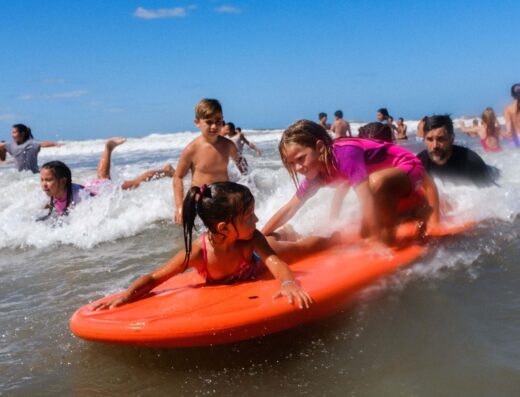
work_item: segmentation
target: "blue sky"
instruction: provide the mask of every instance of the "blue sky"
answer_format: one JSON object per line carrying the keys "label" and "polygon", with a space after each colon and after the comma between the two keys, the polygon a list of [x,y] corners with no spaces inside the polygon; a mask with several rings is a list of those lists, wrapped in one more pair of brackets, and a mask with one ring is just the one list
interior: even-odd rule
{"label": "blue sky", "polygon": [[246,128],[282,128],[298,118],[316,118],[319,111],[330,114],[341,108],[347,119],[373,120],[377,108],[386,106],[394,117],[417,118],[430,113],[478,114],[487,106],[493,106],[498,113],[509,100],[509,87],[520,80],[520,55],[518,40],[519,1],[267,1],[224,1],[196,0],[184,2],[172,1],[41,1],[1,0],[0,5],[0,46],[3,54],[0,71],[0,139],[10,139],[10,125],[19,122],[29,124],[38,139],[89,139],[116,135],[141,136],[154,132],[193,130],[193,106],[202,97],[216,97],[223,103],[225,119]]}

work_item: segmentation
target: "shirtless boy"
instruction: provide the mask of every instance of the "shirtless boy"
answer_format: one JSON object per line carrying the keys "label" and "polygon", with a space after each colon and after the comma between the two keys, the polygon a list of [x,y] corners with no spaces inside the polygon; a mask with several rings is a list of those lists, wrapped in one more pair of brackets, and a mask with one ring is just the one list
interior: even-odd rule
{"label": "shirtless boy", "polygon": [[328,131],[330,131],[331,125],[328,123],[327,122],[328,115],[326,113],[322,112],[320,112],[318,116],[319,120],[319,124]]}
{"label": "shirtless boy", "polygon": [[407,126],[408,125],[404,124],[404,119],[401,117],[399,117],[397,121],[397,139],[400,140],[406,140],[408,139],[407,134]]}
{"label": "shirtless boy", "polygon": [[513,102],[505,108],[504,113],[504,117],[506,125],[505,131],[503,134],[504,139],[508,142],[510,146],[515,147],[520,147],[520,142],[519,138],[520,132],[520,84],[514,84],[511,89],[511,94],[513,98]]}
{"label": "shirtless boy", "polygon": [[335,133],[335,139],[347,136],[352,137],[352,135],[350,125],[347,121],[343,119],[343,112],[340,110],[338,110],[334,113],[335,119],[330,129],[331,131]]}
{"label": "shirtless boy", "polygon": [[221,105],[216,99],[202,99],[195,107],[195,126],[200,129],[201,135],[190,143],[181,154],[173,180],[174,195],[176,208],[173,218],[177,224],[182,224],[182,206],[184,194],[183,178],[191,171],[192,177],[191,186],[200,186],[217,182],[228,181],[228,164],[230,157],[234,160],[240,172],[245,173],[240,155],[235,144],[230,140],[220,135],[223,124],[223,114]]}

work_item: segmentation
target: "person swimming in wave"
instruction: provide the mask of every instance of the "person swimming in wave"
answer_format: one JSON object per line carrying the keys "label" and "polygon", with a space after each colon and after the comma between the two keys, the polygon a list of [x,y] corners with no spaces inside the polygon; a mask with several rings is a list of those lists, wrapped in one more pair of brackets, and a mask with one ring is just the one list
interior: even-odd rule
{"label": "person swimming in wave", "polygon": [[494,111],[491,107],[487,107],[481,115],[482,123],[475,126],[473,122],[473,127],[466,127],[463,120],[460,121],[459,126],[460,130],[470,136],[478,136],[483,149],[487,152],[500,152],[501,150],[499,139],[501,131],[500,124],[497,119]]}
{"label": "person swimming in wave", "polygon": [[307,200],[315,194],[321,187],[329,185],[335,187],[336,191],[331,208],[331,219],[337,219],[344,198],[351,186],[356,190],[362,209],[362,219],[361,236],[392,243],[395,236],[395,227],[402,218],[398,207],[407,200],[411,201],[415,196],[426,199],[414,207],[405,209],[409,214],[430,222],[433,227],[439,222],[439,200],[436,186],[426,173],[416,156],[404,149],[391,143],[371,139],[349,138],[332,140],[323,127],[311,121],[301,120],[289,126],[282,135],[279,145],[280,154],[284,164],[296,185],[298,185],[297,173],[305,176],[296,193],[266,224],[262,230],[264,234],[268,235],[291,219]]}
{"label": "person swimming in wave", "polygon": [[[110,167],[111,169],[111,154],[114,149],[125,142],[126,138],[112,138],[106,141],[104,151],[99,161],[97,169],[97,178],[89,183],[84,185],[77,184],[72,182],[72,174],[70,168],[64,163],[60,161],[53,161],[46,163],[41,167],[40,174],[40,179],[41,187],[45,194],[51,198],[46,207],[50,211],[47,215],[37,220],[44,220],[50,217],[54,213],[58,215],[66,215],[68,211],[84,199],[84,198],[94,196],[99,193],[100,189],[111,182]],[[138,187],[144,182],[157,179],[164,177],[173,177],[175,171],[170,164],[166,164],[162,169],[151,170],[146,172],[134,179],[130,180],[125,180],[120,186],[123,190],[134,189]]]}
{"label": "person swimming in wave", "polygon": [[513,102],[505,108],[503,113],[505,121],[506,128],[503,134],[504,139],[508,142],[509,146],[516,148],[520,147],[520,141],[519,137],[520,131],[520,84],[514,84],[511,88],[511,95],[513,98]]}
{"label": "person swimming in wave", "polygon": [[417,156],[423,164],[425,170],[433,176],[443,180],[455,182],[463,184],[472,184],[481,187],[496,184],[496,181],[500,175],[500,170],[492,166],[488,166],[480,156],[470,149],[454,144],[455,136],[453,127],[453,123],[449,115],[434,115],[426,118],[424,126],[424,140],[426,149],[417,154]]}
{"label": "person swimming in wave", "polygon": [[10,143],[0,142],[0,160],[5,163],[6,159],[6,153],[9,153],[14,159],[16,168],[20,171],[25,171],[29,170],[35,173],[39,173],[38,162],[38,154],[42,147],[60,147],[64,145],[62,143],[47,141],[38,141],[34,139],[30,128],[23,124],[15,124],[12,128],[12,142]]}
{"label": "person swimming in wave", "polygon": [[[256,279],[267,268],[280,283],[280,289],[274,296],[285,296],[290,304],[296,302],[299,308],[308,308],[312,301],[311,296],[301,288],[286,262],[277,255],[276,241],[272,239],[268,240],[256,227],[258,220],[255,214],[255,200],[249,189],[242,185],[232,182],[219,182],[208,185],[191,187],[183,202],[183,223],[185,250],[179,252],[171,259],[157,269],[133,282],[122,295],[106,302],[97,303],[92,306],[93,310],[111,309],[139,299],[161,283],[191,267],[204,277],[207,284],[232,284]],[[314,250],[322,249],[333,240],[317,237],[309,237],[290,244],[290,251],[302,254]],[[192,237],[195,220],[198,215],[208,230],[193,241]]]}

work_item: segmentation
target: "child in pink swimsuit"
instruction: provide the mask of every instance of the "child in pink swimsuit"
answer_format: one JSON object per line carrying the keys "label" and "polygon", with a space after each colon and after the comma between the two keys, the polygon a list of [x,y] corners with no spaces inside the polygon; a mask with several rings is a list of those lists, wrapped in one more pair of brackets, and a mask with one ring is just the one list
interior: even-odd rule
{"label": "child in pink swimsuit", "polygon": [[[274,296],[285,295],[291,305],[295,300],[300,308],[307,308],[312,301],[310,297],[298,284],[287,264],[274,252],[272,245],[282,255],[287,252],[289,257],[294,257],[294,253],[308,254],[313,250],[325,248],[331,239],[316,237],[308,237],[297,242],[286,242],[285,250],[282,242],[268,241],[264,235],[256,229],[257,218],[254,211],[254,199],[248,187],[232,182],[219,182],[199,187],[193,185],[184,199],[182,207],[185,250],[178,253],[164,265],[134,282],[123,295],[108,302],[96,304],[94,310],[108,309],[122,305],[137,299],[171,277],[182,272],[188,267],[192,267],[203,276],[208,284],[227,284],[254,279],[266,267],[280,283],[280,291]],[[192,233],[197,214],[209,231],[192,242]]]}
{"label": "child in pink swimsuit", "polygon": [[423,194],[431,209],[424,208],[424,211],[416,211],[416,215],[428,213],[431,223],[439,222],[439,202],[437,190],[433,182],[424,170],[420,161],[416,156],[404,149],[391,143],[370,139],[350,138],[333,140],[320,125],[308,120],[300,120],[290,126],[284,131],[279,146],[281,157],[294,182],[298,184],[297,173],[305,176],[294,197],[271,218],[262,230],[265,234],[269,234],[287,222],[301,207],[306,200],[312,196],[323,186],[331,185],[337,188],[331,208],[331,218],[337,218],[343,199],[351,186],[356,190],[362,207],[362,221],[361,236],[378,238],[388,243],[393,242],[395,225],[399,222],[399,208],[402,201],[407,200],[411,202],[414,195]]}

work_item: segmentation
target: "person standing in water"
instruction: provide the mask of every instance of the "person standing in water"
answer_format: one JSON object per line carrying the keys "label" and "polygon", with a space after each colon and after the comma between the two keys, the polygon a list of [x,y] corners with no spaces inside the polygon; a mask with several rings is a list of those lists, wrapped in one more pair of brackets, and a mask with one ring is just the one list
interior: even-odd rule
{"label": "person standing in water", "polygon": [[320,112],[318,116],[319,120],[319,124],[327,131],[330,131],[331,127],[330,123],[327,123],[328,116],[326,113],[322,112]]}
{"label": "person standing in water", "polygon": [[347,121],[343,119],[343,112],[340,110],[338,110],[334,113],[335,119],[330,129],[335,135],[335,139],[340,138],[348,136],[348,137],[352,137],[351,129],[350,125]]}
{"label": "person standing in water", "polygon": [[240,128],[236,128],[233,122],[227,122],[222,129],[221,135],[224,136],[234,142],[237,147],[238,152],[242,155],[244,144],[253,150],[257,156],[261,156],[261,151],[253,143],[246,139],[245,135],[242,133]]}
{"label": "person standing in water", "polygon": [[474,122],[472,127],[465,127],[464,121],[461,120],[459,126],[460,130],[470,136],[478,136],[485,152],[497,152],[501,151],[499,140],[500,132],[501,128],[494,111],[490,106],[484,110],[481,117],[482,121],[481,125],[474,126]]}
{"label": "person standing in water", "polygon": [[404,119],[401,117],[399,117],[397,121],[397,139],[400,140],[406,140],[408,139],[407,134],[407,126],[408,125],[404,124]]}
{"label": "person standing in water", "polygon": [[173,179],[173,185],[175,204],[175,210],[173,217],[175,223],[182,224],[182,219],[184,192],[183,178],[191,171],[192,177],[191,186],[200,186],[217,182],[224,182],[229,180],[228,171],[229,158],[233,159],[239,171],[243,174],[248,173],[242,157],[234,143],[220,134],[224,123],[222,107],[218,100],[205,98],[198,102],[195,107],[195,116],[194,125],[200,129],[201,135],[188,144],[182,153],[177,165],[177,169]]}
{"label": "person standing in water", "polygon": [[511,95],[513,98],[513,102],[505,108],[504,112],[504,116],[506,127],[503,136],[510,146],[516,148],[520,147],[520,141],[519,137],[520,131],[520,84],[516,83],[511,88]]}
{"label": "person standing in water", "polygon": [[6,152],[10,154],[14,159],[16,168],[20,171],[25,171],[29,170],[35,173],[39,172],[37,157],[41,147],[59,147],[64,145],[62,143],[47,141],[37,141],[34,139],[30,128],[23,124],[15,124],[12,128],[12,138],[13,142],[9,143],[0,143],[0,160],[5,161],[6,157]]}

